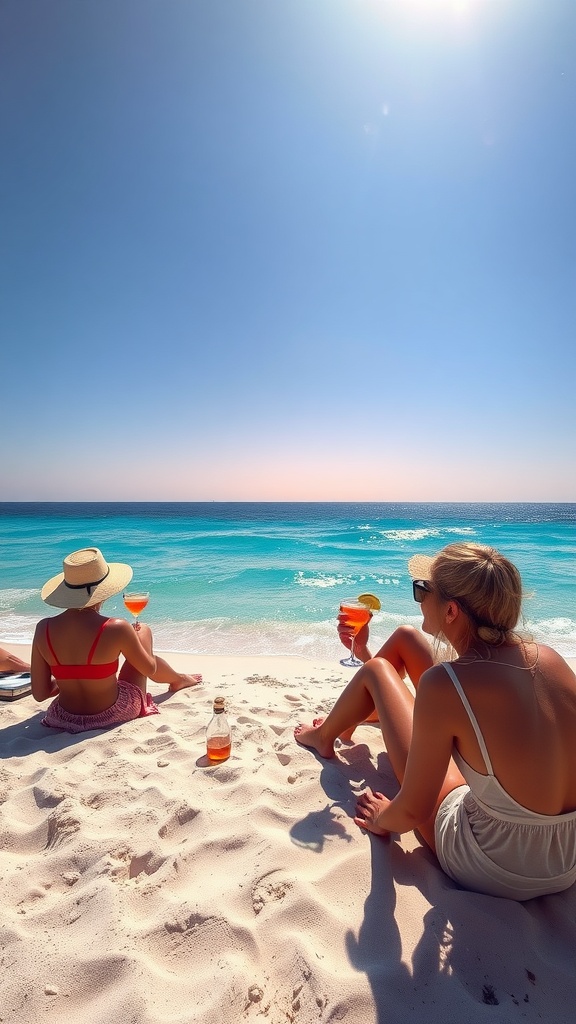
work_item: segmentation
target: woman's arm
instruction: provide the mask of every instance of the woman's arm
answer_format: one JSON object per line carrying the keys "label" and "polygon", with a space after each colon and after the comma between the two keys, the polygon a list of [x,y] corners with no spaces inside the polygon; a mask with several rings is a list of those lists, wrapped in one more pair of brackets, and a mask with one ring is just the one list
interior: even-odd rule
{"label": "woman's arm", "polygon": [[46,620],[41,620],[36,627],[32,646],[31,659],[31,677],[32,695],[37,702],[41,702],[58,694],[58,687],[56,681],[52,678],[50,666],[46,661],[40,651],[38,643],[39,636],[43,635]]}
{"label": "woman's arm", "polygon": [[143,675],[149,678],[155,674],[157,666],[153,651],[151,629],[145,623],[131,624],[123,619],[116,619],[107,628],[114,630],[120,648],[120,652],[135,669]]}
{"label": "woman's arm", "polygon": [[380,834],[392,832],[399,833],[410,831],[427,821],[434,811],[448,772],[454,741],[453,705],[450,680],[439,666],[426,672],[421,678],[414,705],[413,732],[405,772],[400,791],[392,801],[380,794],[373,794],[369,791],[359,799],[356,823]]}

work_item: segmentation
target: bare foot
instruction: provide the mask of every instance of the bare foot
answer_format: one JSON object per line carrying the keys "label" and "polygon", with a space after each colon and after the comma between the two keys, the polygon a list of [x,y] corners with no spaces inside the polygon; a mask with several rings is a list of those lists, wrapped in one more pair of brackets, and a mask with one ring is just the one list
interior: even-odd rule
{"label": "bare foot", "polygon": [[308,727],[298,724],[294,730],[294,737],[298,743],[305,746],[316,750],[323,758],[332,758],[334,754],[333,742],[323,739],[320,732],[320,728]]}
{"label": "bare foot", "polygon": [[382,813],[388,807],[391,802],[382,793],[374,792],[369,788],[359,797],[356,808],[356,816],[354,820],[357,825],[378,835],[386,836],[390,834],[389,831],[378,826],[378,819]]}
{"label": "bare foot", "polygon": [[174,692],[178,691],[184,688],[196,686],[202,683],[202,674],[187,675],[185,674],[180,674],[178,681],[169,684],[169,689]]}
{"label": "bare foot", "polygon": [[[339,739],[344,742],[348,743],[352,742],[352,737],[356,727],[354,726],[346,730],[340,734]],[[313,720],[313,726],[317,728],[323,723],[325,719],[320,717]]]}

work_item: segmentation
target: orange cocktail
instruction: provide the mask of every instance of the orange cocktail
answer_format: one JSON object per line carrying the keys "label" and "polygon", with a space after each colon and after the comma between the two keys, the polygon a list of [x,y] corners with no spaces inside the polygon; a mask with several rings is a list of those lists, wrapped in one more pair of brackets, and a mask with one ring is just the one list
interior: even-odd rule
{"label": "orange cocktail", "polygon": [[364,624],[365,625],[370,619],[371,615],[370,611],[366,606],[362,605],[358,602],[342,602],[340,606],[341,613],[345,615],[345,624],[354,628],[356,635]]}
{"label": "orange cocktail", "polygon": [[123,600],[126,608],[135,618],[138,623],[138,617],[147,605],[149,601],[149,592],[125,592],[123,595]]}
{"label": "orange cocktail", "polygon": [[371,615],[370,608],[355,599],[350,600],[345,600],[340,603],[340,612],[344,617],[343,621],[345,625],[350,627],[354,630],[349,658],[343,659],[341,664],[351,667],[359,667],[363,663],[354,656],[354,639],[362,627],[370,621]]}

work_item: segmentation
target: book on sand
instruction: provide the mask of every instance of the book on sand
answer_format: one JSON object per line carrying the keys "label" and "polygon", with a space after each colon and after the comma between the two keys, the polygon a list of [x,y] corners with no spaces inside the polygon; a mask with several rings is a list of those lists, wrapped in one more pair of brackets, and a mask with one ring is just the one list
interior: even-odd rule
{"label": "book on sand", "polygon": [[31,681],[29,672],[22,672],[20,673],[0,673],[0,700],[9,701],[15,700],[25,696],[31,692]]}

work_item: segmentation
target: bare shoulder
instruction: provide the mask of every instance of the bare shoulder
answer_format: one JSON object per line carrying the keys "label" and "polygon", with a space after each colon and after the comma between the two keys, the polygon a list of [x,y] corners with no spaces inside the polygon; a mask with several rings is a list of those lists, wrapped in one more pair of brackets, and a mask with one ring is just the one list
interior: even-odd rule
{"label": "bare shoulder", "polygon": [[133,628],[129,622],[122,618],[108,618],[106,625],[106,632],[110,635],[116,635],[118,638],[132,636],[134,632]]}
{"label": "bare shoulder", "polygon": [[449,677],[443,664],[435,664],[426,670],[421,676],[418,689],[420,690],[423,684],[425,689],[437,689],[444,686],[446,683],[450,683]]}
{"label": "bare shoulder", "polygon": [[557,677],[576,686],[576,675],[570,666],[561,655],[553,649],[545,645],[538,645],[538,663],[543,672]]}
{"label": "bare shoulder", "polygon": [[416,704],[423,708],[436,710],[452,704],[454,692],[454,688],[447,672],[441,664],[437,664],[426,670],[421,676],[416,693]]}
{"label": "bare shoulder", "polygon": [[460,728],[462,708],[457,693],[447,672],[440,663],[426,670],[421,677],[417,688],[414,709],[414,736],[425,737],[428,745],[434,737],[434,744],[442,744],[449,741],[460,732]]}
{"label": "bare shoulder", "polygon": [[109,618],[106,625],[107,630],[110,630],[115,633],[121,634],[132,633],[134,632],[133,627],[123,618]]}

